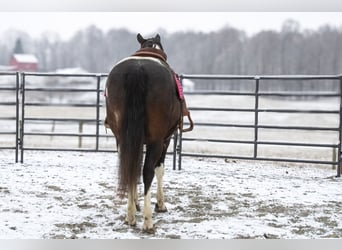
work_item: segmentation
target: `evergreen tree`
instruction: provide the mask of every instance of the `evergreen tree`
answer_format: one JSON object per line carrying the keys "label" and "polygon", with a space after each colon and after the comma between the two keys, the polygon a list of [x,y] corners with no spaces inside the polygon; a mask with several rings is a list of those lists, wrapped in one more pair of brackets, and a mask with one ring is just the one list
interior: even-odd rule
{"label": "evergreen tree", "polygon": [[24,52],[21,40],[19,37],[16,41],[15,46],[13,52],[13,54],[23,54]]}

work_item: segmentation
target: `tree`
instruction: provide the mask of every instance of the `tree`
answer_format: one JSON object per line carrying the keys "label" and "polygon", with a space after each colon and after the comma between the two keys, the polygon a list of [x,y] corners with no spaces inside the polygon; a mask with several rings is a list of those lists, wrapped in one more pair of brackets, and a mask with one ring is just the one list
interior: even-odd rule
{"label": "tree", "polygon": [[[329,26],[324,26],[314,30],[301,30],[299,23],[293,20],[287,20],[280,31],[266,30],[257,33],[252,36],[247,36],[243,31],[227,26],[220,30],[208,33],[188,31],[169,34],[164,30],[159,30],[162,34],[162,42],[168,57],[168,62],[176,72],[192,74],[236,74],[240,75],[285,74],[340,74],[342,70],[342,29]],[[15,51],[19,52],[23,51],[34,54],[38,57],[40,64],[40,69],[44,71],[52,71],[59,68],[74,67],[81,67],[91,72],[109,72],[113,65],[123,58],[132,54],[140,47],[136,39],[136,34],[124,29],[111,29],[106,33],[94,25],[78,31],[70,39],[65,41],[55,34],[45,33],[39,38],[34,40],[25,32],[11,30],[4,33],[0,42],[0,64],[6,65],[15,45]],[[278,82],[277,88],[299,90],[302,85],[297,82],[289,82],[282,84]],[[333,86],[326,82],[322,84],[308,84],[305,89],[314,88],[324,90]],[[229,85],[235,89],[239,89],[244,87],[240,80]],[[221,88],[229,86],[221,81]],[[218,87],[220,81],[214,82]]]}
{"label": "tree", "polygon": [[23,54],[24,52],[22,45],[21,39],[19,37],[16,41],[15,46],[13,52],[13,54]]}

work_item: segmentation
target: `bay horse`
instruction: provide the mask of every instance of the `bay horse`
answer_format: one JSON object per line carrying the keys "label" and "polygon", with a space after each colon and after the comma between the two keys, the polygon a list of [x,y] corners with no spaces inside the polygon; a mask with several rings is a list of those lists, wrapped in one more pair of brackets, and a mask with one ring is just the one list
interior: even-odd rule
{"label": "bay horse", "polygon": [[[125,58],[116,64],[109,74],[106,85],[106,116],[105,125],[111,129],[116,139],[119,155],[118,191],[121,198],[128,194],[128,204],[125,222],[132,226],[136,225],[135,215],[139,208],[138,201],[137,184],[142,172],[144,188],[143,231],[151,232],[155,230],[152,218],[151,199],[151,184],[155,174],[157,179],[157,203],[155,207],[155,212],[166,212],[162,183],[164,172],[164,159],[173,133],[179,126],[182,119],[182,105],[176,91],[174,73],[168,65],[159,34],[152,38],[146,39],[138,34],[137,39],[141,47],[135,55]],[[143,147],[144,143],[146,147],[145,159],[143,163]]]}

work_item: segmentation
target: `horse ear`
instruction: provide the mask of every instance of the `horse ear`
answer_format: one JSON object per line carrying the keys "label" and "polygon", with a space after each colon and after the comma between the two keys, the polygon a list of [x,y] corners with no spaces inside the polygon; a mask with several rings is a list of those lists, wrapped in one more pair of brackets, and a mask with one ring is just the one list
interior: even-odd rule
{"label": "horse ear", "polygon": [[140,44],[142,44],[146,41],[139,32],[137,35],[137,39]]}
{"label": "horse ear", "polygon": [[160,35],[158,33],[155,37],[155,41],[160,43],[161,41]]}

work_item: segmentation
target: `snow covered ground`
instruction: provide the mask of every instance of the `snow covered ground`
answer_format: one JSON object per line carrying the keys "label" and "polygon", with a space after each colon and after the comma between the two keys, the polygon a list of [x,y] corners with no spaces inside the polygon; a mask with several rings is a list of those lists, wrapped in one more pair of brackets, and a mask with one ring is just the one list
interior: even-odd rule
{"label": "snow covered ground", "polygon": [[[342,200],[341,195],[342,179],[334,177],[335,173],[330,166],[325,168],[306,165],[293,167],[287,164],[276,164],[257,162],[244,162],[213,159],[183,158],[183,171],[171,171],[171,157],[167,158],[167,168],[165,176],[165,196],[168,213],[153,215],[157,230],[154,235],[146,235],[141,232],[143,218],[140,211],[137,216],[137,227],[131,227],[124,224],[126,200],[121,200],[116,196],[117,168],[117,155],[109,153],[49,152],[26,151],[24,164],[13,164],[13,151],[0,150],[0,238],[34,239],[49,238],[99,238],[103,239],[168,238],[194,239],[271,238],[342,238]],[[156,185],[154,180],[152,197],[155,196]],[[142,184],[138,187],[142,195]],[[144,198],[140,197],[140,204]]]}
{"label": "snow covered ground", "polygon": [[[142,215],[138,212],[137,227],[133,228],[124,224],[126,209],[126,200],[121,200],[116,196],[117,168],[117,155],[108,153],[51,152],[37,151],[24,151],[25,164],[15,164],[13,151],[0,149],[0,238],[111,238],[188,238],[193,239],[240,238],[342,238],[342,200],[341,195],[342,179],[334,177],[337,171],[328,166],[254,162],[183,157],[182,171],[171,171],[171,156],[167,160],[167,169],[165,177],[165,193],[168,214],[153,214],[157,230],[154,235],[142,234]],[[195,126],[195,130],[183,137],[199,138],[198,142],[183,142],[183,151],[189,153],[253,156],[253,145],[212,143],[205,139],[254,140],[254,129]],[[278,113],[260,112],[259,125],[339,127],[339,116],[335,114]],[[271,141],[332,144],[339,143],[338,132],[323,131],[281,130],[259,129],[258,140]],[[277,157],[331,161],[334,154],[332,148],[293,147],[258,145],[258,155],[262,157]],[[295,100],[260,98],[259,107],[263,109],[339,110],[340,102],[338,98]],[[189,96],[187,102],[189,107],[241,108],[249,109],[255,107],[254,97],[234,96]],[[95,108],[45,107],[26,106],[25,113],[28,118],[72,118],[95,119]],[[191,111],[195,123],[241,124],[250,125],[254,123],[254,112],[245,112]],[[95,126],[91,124],[74,124],[25,122],[25,133],[95,133]],[[79,137],[58,137],[25,135],[25,147],[78,148]],[[0,119],[0,131],[15,131],[15,120]],[[15,106],[1,106],[0,118],[15,116]],[[114,149],[115,141],[110,137],[100,139],[100,149]],[[1,135],[0,147],[14,146],[14,135]],[[51,98],[47,101],[64,103],[65,100],[36,94],[26,99]],[[82,148],[94,148],[95,138],[83,138]],[[1,93],[0,98],[4,101],[13,101],[14,94]],[[104,120],[105,110],[101,107],[100,120]],[[103,128],[99,134],[106,135]]]}

